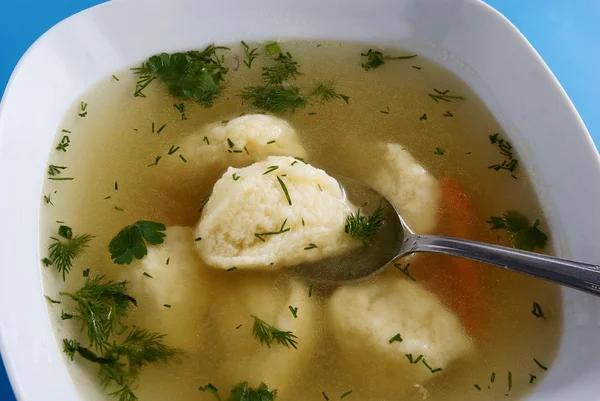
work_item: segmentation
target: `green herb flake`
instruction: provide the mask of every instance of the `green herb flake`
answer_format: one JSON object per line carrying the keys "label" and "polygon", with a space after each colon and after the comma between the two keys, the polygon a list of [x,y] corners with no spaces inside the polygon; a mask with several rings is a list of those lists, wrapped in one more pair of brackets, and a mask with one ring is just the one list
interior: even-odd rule
{"label": "green herb flake", "polygon": [[512,372],[510,371],[508,371],[508,391],[510,392],[512,388]]}
{"label": "green herb flake", "polygon": [[258,109],[275,113],[292,112],[299,108],[304,108],[307,104],[307,100],[300,92],[299,88],[290,85],[289,87],[265,85],[258,85],[256,86],[250,86],[243,88],[240,94],[243,101]]}
{"label": "green herb flake", "polygon": [[236,386],[231,390],[231,395],[228,401],[274,401],[277,394],[277,390],[270,390],[268,386],[264,383],[260,384],[257,389],[250,388],[247,382],[243,382]]}
{"label": "green herb flake", "polygon": [[187,163],[187,160],[183,155],[179,154],[179,158],[185,163]]}
{"label": "green herb flake", "polygon": [[160,156],[156,156],[155,159],[154,163],[147,165],[147,167],[156,166],[162,157],[162,156],[158,155]]}
{"label": "green herb flake", "polygon": [[422,121],[427,120],[427,115],[425,112],[423,115],[419,117],[419,120]]}
{"label": "green herb flake", "polygon": [[530,225],[529,219],[520,213],[515,211],[508,211],[502,216],[491,216],[487,223],[491,224],[490,229],[502,229],[507,231],[510,235],[511,244],[515,248],[531,251],[537,248],[544,248],[549,237],[539,229],[540,221],[536,220],[533,225]]}
{"label": "green herb flake", "polygon": [[265,175],[266,175],[280,168],[278,167],[280,166],[269,166],[267,170],[262,174]]}
{"label": "green herb flake", "polygon": [[539,303],[535,302],[533,302],[533,308],[531,312],[536,318],[540,318],[545,319],[545,317],[542,309]]}
{"label": "green herb flake", "polygon": [[276,142],[275,140],[271,140],[271,141],[266,142],[267,145],[272,144]]}
{"label": "green herb flake", "polygon": [[325,392],[323,390],[322,394],[325,400],[328,401],[329,401],[329,398]]}
{"label": "green herb flake", "polygon": [[494,383],[496,375],[495,372],[492,372],[490,378],[490,382],[493,383]]}
{"label": "green herb flake", "polygon": [[335,99],[339,99],[344,100],[348,105],[349,101],[349,97],[337,92],[332,81],[327,83],[317,83],[310,93],[309,96],[318,100],[322,102],[327,102]]}
{"label": "green herb flake", "polygon": [[200,237],[198,237],[193,240],[196,242],[200,241],[203,239]]}
{"label": "green herb flake", "polygon": [[361,56],[366,57],[367,61],[361,64],[363,68],[367,71],[378,68],[385,63],[385,61],[391,60],[395,60],[410,59],[417,57],[417,54],[405,56],[392,56],[386,55],[381,51],[369,49],[366,53],[361,53]]}
{"label": "green herb flake", "polygon": [[112,77],[115,81],[119,81],[119,78],[117,77],[113,74]]}
{"label": "green herb flake", "polygon": [[53,205],[52,201],[51,200],[51,194],[49,193],[48,195],[44,195],[43,198],[45,204],[48,204]]}
{"label": "green herb flake", "polygon": [[227,269],[226,271],[231,272],[237,270],[237,267],[235,266],[232,267]]}
{"label": "green herb flake", "polygon": [[57,301],[53,299],[46,295],[44,295],[45,298],[49,303],[54,304],[59,304],[62,302],[58,301]]}
{"label": "green herb flake", "polygon": [[250,49],[250,47],[243,41],[241,41],[242,48],[244,52],[245,60],[243,60],[243,62],[249,70],[250,69],[253,62],[258,56],[258,50],[260,49],[256,48]]}
{"label": "green herb flake", "polygon": [[271,54],[277,54],[281,53],[281,49],[277,42],[273,42],[271,43],[270,43],[265,46],[268,53]]}
{"label": "green herb flake", "polygon": [[139,67],[133,69],[135,74],[140,76],[134,96],[146,97],[141,92],[153,79],[160,79],[167,87],[171,95],[182,100],[191,99],[205,107],[211,107],[221,94],[224,77],[229,70],[223,66],[224,57],[217,53],[222,50],[229,50],[228,48],[217,46],[211,44],[201,51],[191,51],[168,54],[162,53],[151,57]]}
{"label": "green herb flake", "polygon": [[309,250],[314,249],[319,247],[316,244],[312,243],[308,244],[304,249],[305,250]]}
{"label": "green herb flake", "polygon": [[352,392],[354,391],[350,390],[344,393],[340,396],[340,399],[342,399],[352,394]]}
{"label": "green herb flake", "polygon": [[88,269],[83,270],[82,275],[84,277],[89,277],[90,269],[91,268],[86,268]]}
{"label": "green herb flake", "polygon": [[163,304],[163,306],[167,308],[171,308],[171,305],[169,304]]}
{"label": "green herb flake", "polygon": [[68,147],[70,144],[70,140],[69,136],[65,135],[64,135],[59,143],[56,147],[55,149],[58,150],[65,152],[66,152]]}
{"label": "green herb flake", "polygon": [[400,333],[398,333],[392,337],[389,341],[390,345],[391,344],[395,342],[401,342],[404,340],[401,337]]}
{"label": "green herb flake", "polygon": [[207,136],[206,135],[203,139],[203,141],[207,143],[207,145],[211,145],[210,144],[209,140]]}
{"label": "green herb flake", "polygon": [[441,91],[437,89],[434,88],[433,91],[435,93],[430,93],[427,95],[437,103],[441,101],[446,102],[453,102],[459,100],[464,100],[464,97],[455,95],[449,95],[450,90]]}
{"label": "green herb flake", "polygon": [[290,331],[282,331],[253,315],[251,316],[254,320],[253,330],[253,337],[259,340],[261,344],[266,345],[270,348],[271,344],[274,342],[288,348],[291,347],[297,350],[297,337]]}
{"label": "green herb flake", "polygon": [[125,227],[111,240],[108,249],[115,264],[130,264],[134,259],[142,259],[147,253],[146,242],[152,245],[162,244],[164,241],[166,227],[164,224],[150,221],[138,221],[133,224]]}
{"label": "green herb flake", "polygon": [[368,216],[361,214],[361,210],[359,207],[356,213],[352,213],[346,217],[346,220],[344,230],[346,234],[350,235],[353,239],[361,241],[364,247],[367,247],[371,245],[375,238],[376,234],[381,228],[385,219],[383,216],[383,206],[380,204],[376,210]]}
{"label": "green herb flake", "polygon": [[444,155],[445,151],[445,150],[439,147],[437,147],[435,148],[433,153],[436,155]]}
{"label": "green herb flake", "polygon": [[533,361],[543,370],[547,370],[548,368],[542,364],[535,358],[533,358]]}
{"label": "green herb flake", "polygon": [[52,241],[48,248],[50,253],[48,259],[53,263],[51,263],[63,277],[63,281],[66,280],[66,275],[69,274],[72,267],[73,260],[79,256],[84,250],[93,237],[94,236],[88,234],[76,235],[74,236],[71,228],[67,226],[61,225],[58,230],[58,237],[49,237]]}
{"label": "green herb flake", "polygon": [[308,288],[308,297],[311,297],[312,296],[313,288],[313,284],[310,284]]}
{"label": "green herb flake", "polygon": [[278,176],[276,176],[277,179],[280,185],[288,203],[291,207],[292,203],[292,202],[287,188],[285,184],[282,179]]}
{"label": "green herb flake", "polygon": [[286,227],[287,219],[285,219],[282,224],[278,231],[255,233],[254,236],[263,242],[267,242],[266,241],[263,237],[268,236],[279,235],[290,231],[290,227]]}
{"label": "green herb flake", "polygon": [[412,68],[419,70],[420,70],[423,68],[413,65]]}
{"label": "green herb flake", "polygon": [[535,383],[534,382],[537,378],[537,376],[532,374],[529,374],[530,378],[529,383],[531,384]]}
{"label": "green herb flake", "polygon": [[449,111],[448,111],[442,115],[445,117],[453,117],[454,115]]}
{"label": "green herb flake", "polygon": [[45,268],[46,267],[51,266],[53,262],[49,258],[45,257],[46,258],[41,259],[41,261]]}
{"label": "green herb flake", "polygon": [[294,318],[297,318],[297,315],[298,307],[293,308],[290,304],[289,309],[291,312]]}
{"label": "green herb flake", "polygon": [[166,126],[168,124],[166,123],[164,124],[160,127],[158,129],[156,132],[156,133],[160,134]]}
{"label": "green herb flake", "polygon": [[150,278],[153,278],[153,276],[146,272],[143,272],[143,275]]}
{"label": "green herb flake", "polygon": [[478,384],[474,384],[474,387],[479,391],[481,391],[481,388]]}
{"label": "green herb flake", "polygon": [[395,267],[408,277],[413,281],[416,281],[414,277],[410,274],[409,267],[410,269],[410,263],[407,263],[405,267],[403,268],[402,269],[402,265],[397,263],[394,263],[394,267]]}
{"label": "green herb flake", "polygon": [[115,205],[114,208],[115,210],[123,212],[125,210]]}

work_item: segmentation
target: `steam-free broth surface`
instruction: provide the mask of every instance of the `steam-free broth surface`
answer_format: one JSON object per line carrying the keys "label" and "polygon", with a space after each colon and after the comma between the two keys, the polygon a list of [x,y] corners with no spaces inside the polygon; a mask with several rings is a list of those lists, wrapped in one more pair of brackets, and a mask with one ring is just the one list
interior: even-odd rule
{"label": "steam-free broth surface", "polygon": [[[212,268],[191,248],[177,248],[174,238],[196,238],[193,231],[201,218],[204,201],[227,168],[202,162],[188,140],[212,123],[224,126],[244,113],[248,115],[265,111],[246,103],[237,95],[246,87],[262,83],[261,68],[272,66],[277,54],[269,54],[264,44],[249,44],[257,53],[249,69],[243,47],[235,46],[218,52],[229,71],[224,75],[224,89],[211,107],[173,97],[159,78],[153,81],[142,92],[144,96],[133,96],[140,77],[127,68],[103,79],[67,112],[57,134],[57,146],[68,136],[68,146],[52,150],[48,164],[59,168],[44,187],[41,218],[41,255],[46,256],[60,225],[70,226],[74,235],[86,233],[94,236],[76,258],[64,284],[55,264],[44,268],[44,294],[62,303],[48,306],[58,340],[78,339],[83,347],[90,347],[78,319],[61,319],[61,313],[73,314],[74,302],[57,294],[61,291],[76,292],[88,278],[106,274],[106,280],[128,280],[128,293],[137,300],[125,321],[129,331],[135,325],[165,335],[164,343],[182,350],[181,356],[167,364],[152,364],[142,369],[133,391],[140,400],[212,400],[216,396],[207,383],[213,384],[222,400],[230,399],[230,388],[247,379],[254,389],[261,383],[250,377],[255,370],[266,369],[265,379],[275,377],[278,383],[265,383],[272,389],[278,389],[277,400],[315,400],[344,398],[350,400],[491,400],[523,397],[541,380],[552,363],[560,338],[562,318],[558,286],[497,268],[438,255],[420,255],[401,261],[370,283],[352,284],[360,287],[389,280],[407,280],[410,285],[433,296],[459,322],[473,348],[436,372],[416,360],[419,354],[401,357],[406,365],[396,373],[383,364],[381,354],[353,355],[343,345],[332,321],[334,288],[311,284],[295,277],[284,268],[272,271]],[[551,235],[544,226],[544,216],[523,167],[514,163],[520,155],[506,143],[506,134],[473,91],[450,72],[420,56],[385,61],[382,65],[368,69],[367,44],[291,41],[278,44],[284,53],[289,52],[302,74],[287,79],[304,93],[308,104],[293,111],[270,113],[288,122],[295,131],[308,164],[373,185],[377,170],[391,150],[407,152],[428,171],[440,193],[434,219],[429,233],[455,236],[511,246],[510,233],[503,229],[490,230],[489,219],[514,210],[529,218],[531,229],[544,231],[550,239],[543,251],[550,251]],[[159,222],[167,226],[165,247],[131,264],[114,264],[107,246],[122,228],[141,220]],[[253,337],[253,315],[258,315],[263,305],[277,305],[294,320],[297,349],[274,343],[266,346]],[[318,82],[333,83],[338,96],[324,102],[308,95]],[[422,382],[412,382],[405,369],[423,369],[429,377]],[[75,355],[74,364],[96,374],[96,365]],[[409,340],[391,324],[384,335],[391,340],[398,333],[404,346]],[[252,154],[240,153],[234,167],[250,166]],[[409,56],[415,53],[388,47],[382,55]],[[151,262],[165,269],[178,268],[156,279]],[[420,300],[396,306],[405,316]],[[381,177],[393,188],[401,179]],[[416,217],[415,228],[424,221]],[[190,227],[172,231],[173,226]],[[108,392],[118,389],[113,382]],[[401,346],[391,341],[387,347]]]}

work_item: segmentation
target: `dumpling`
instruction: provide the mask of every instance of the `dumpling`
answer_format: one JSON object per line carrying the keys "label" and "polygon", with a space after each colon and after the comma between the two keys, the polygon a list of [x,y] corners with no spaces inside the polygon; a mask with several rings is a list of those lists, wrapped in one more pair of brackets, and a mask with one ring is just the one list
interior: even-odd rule
{"label": "dumpling", "polygon": [[211,266],[223,269],[229,268],[274,270],[283,267],[340,255],[356,247],[358,243],[343,231],[347,215],[355,211],[355,207],[346,200],[345,195],[337,181],[323,171],[291,157],[271,156],[265,160],[241,169],[230,168],[215,185],[211,197],[205,206],[201,220],[195,230],[195,236],[202,239],[195,243],[201,256]]}
{"label": "dumpling", "polygon": [[260,114],[252,114],[235,118],[225,124],[221,123],[209,124],[199,132],[188,137],[181,146],[189,165],[207,168],[213,168],[218,167],[223,169],[229,166],[241,167],[263,159],[271,155],[292,156],[306,158],[306,152],[299,142],[294,129],[287,121],[273,116]]}
{"label": "dumpling", "polygon": [[383,143],[378,145],[381,150],[381,157],[371,165],[362,165],[360,169],[356,168],[354,172],[358,178],[362,180],[384,196],[399,212],[413,231],[419,234],[425,234],[434,232],[439,221],[439,208],[441,193],[438,181],[426,170],[415,159],[402,145],[395,143]]}
{"label": "dumpling", "polygon": [[[309,297],[308,286],[297,280],[260,272],[226,272],[228,278],[223,284],[224,291],[218,298],[216,325],[221,357],[217,377],[221,378],[223,388],[230,388],[246,380],[254,388],[264,381],[270,388],[278,390],[278,399],[293,399],[294,389],[301,370],[306,368],[315,348],[320,328],[317,318],[317,307],[314,297]],[[272,342],[270,346],[263,344],[253,336],[253,326],[255,322],[253,316],[282,331],[288,331],[294,334],[297,348]]]}
{"label": "dumpling", "polygon": [[187,350],[191,349],[206,341],[203,334],[205,323],[204,314],[212,297],[210,293],[211,287],[209,277],[211,270],[204,267],[196,252],[191,228],[174,226],[166,229],[165,243],[148,247],[148,254],[140,260],[136,260],[132,265],[123,268],[128,276],[132,295],[138,299],[138,305],[134,314],[144,321],[136,323],[145,328],[161,333],[168,332],[167,344]]}
{"label": "dumpling", "polygon": [[[365,382],[384,391],[406,391],[424,383],[447,368],[452,362],[468,356],[473,351],[473,344],[456,316],[446,309],[435,295],[422,288],[414,282],[389,275],[380,275],[367,282],[340,287],[334,293],[328,303],[328,318],[334,338],[350,369],[365,378]],[[393,379],[402,375],[402,381]]]}

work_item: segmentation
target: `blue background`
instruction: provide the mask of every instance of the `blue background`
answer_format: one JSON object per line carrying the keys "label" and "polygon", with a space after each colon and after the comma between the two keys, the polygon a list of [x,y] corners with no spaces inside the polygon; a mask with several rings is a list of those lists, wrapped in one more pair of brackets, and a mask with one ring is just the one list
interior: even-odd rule
{"label": "blue background", "polygon": [[[487,2],[502,13],[517,26],[537,50],[556,76],[577,108],[596,144],[600,143],[600,113],[596,112],[599,106],[596,98],[600,93],[600,78],[598,74],[600,63],[600,0],[488,0]],[[21,56],[34,41],[48,29],[61,20],[77,12],[102,2],[98,0],[0,0],[0,93],[2,93],[13,69]],[[0,362],[0,401],[15,401],[3,367]]]}

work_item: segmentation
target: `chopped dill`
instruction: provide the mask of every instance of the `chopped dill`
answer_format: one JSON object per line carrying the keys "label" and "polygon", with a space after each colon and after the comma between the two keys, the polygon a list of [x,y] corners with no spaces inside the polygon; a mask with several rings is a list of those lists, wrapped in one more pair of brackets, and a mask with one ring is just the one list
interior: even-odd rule
{"label": "chopped dill", "polygon": [[182,121],[187,120],[187,117],[185,113],[186,112],[186,108],[184,103],[182,102],[183,103],[175,104],[173,105],[178,112],[180,113]]}
{"label": "chopped dill", "polygon": [[156,166],[162,157],[162,156],[158,155],[160,156],[156,156],[155,159],[154,163],[148,165],[147,167]]}
{"label": "chopped dill", "polygon": [[187,163],[187,160],[183,155],[179,154],[179,158],[185,163]]}
{"label": "chopped dill", "polygon": [[278,169],[280,167],[278,166],[269,166],[267,170],[262,174],[265,175],[266,175]]}
{"label": "chopped dill", "polygon": [[83,252],[87,245],[94,236],[88,234],[74,235],[71,228],[67,226],[61,225],[58,230],[58,237],[50,237],[52,241],[48,248],[50,253],[48,259],[53,263],[51,263],[63,277],[63,281],[66,280],[66,275],[69,274],[72,266],[73,260]]}
{"label": "chopped dill", "polygon": [[531,314],[535,316],[536,318],[540,318],[545,319],[545,316],[541,307],[539,303],[535,302],[533,302],[533,308],[531,312]]}
{"label": "chopped dill", "polygon": [[297,318],[297,315],[298,307],[293,308],[290,304],[289,309],[291,312],[294,318]]}
{"label": "chopped dill", "polygon": [[279,230],[277,231],[259,233],[255,233],[254,236],[263,242],[267,241],[263,238],[266,236],[270,236],[282,234],[290,231],[289,227],[286,228],[287,219],[285,219],[282,224]]}
{"label": "chopped dill", "polygon": [[402,268],[402,265],[398,263],[394,263],[394,267],[395,267],[408,277],[413,281],[416,281],[414,277],[410,274],[409,270],[410,266],[410,262],[409,264],[408,262],[404,268]]}
{"label": "chopped dill", "polygon": [[67,147],[70,145],[70,139],[68,135],[64,135],[66,136],[63,136],[60,142],[56,147],[56,150],[60,150],[61,151],[66,152]]}
{"label": "chopped dill", "polygon": [[279,177],[281,176],[276,176],[277,179],[280,185],[288,203],[291,207],[292,203],[287,187],[281,178]]}
{"label": "chopped dill", "polygon": [[450,90],[441,91],[435,88],[432,90],[436,93],[431,93],[427,95],[434,100],[437,103],[441,101],[448,102],[452,102],[458,100],[464,100],[464,97],[460,96],[453,95],[449,95]]}
{"label": "chopped dill", "polygon": [[244,53],[246,60],[243,60],[243,63],[248,67],[246,68],[250,69],[253,62],[258,56],[258,48],[249,49],[251,48],[243,41],[241,41],[241,43]]}
{"label": "chopped dill", "polygon": [[242,89],[240,95],[243,100],[254,107],[263,110],[278,113],[290,111],[292,112],[299,108],[304,108],[307,104],[307,100],[300,92],[299,88],[292,86],[286,87],[280,86],[258,85],[256,86],[249,86]]}
{"label": "chopped dill", "polygon": [[305,247],[304,246],[304,250],[309,250],[314,249],[319,247],[316,244],[312,243],[311,243],[309,244]]}
{"label": "chopped dill", "polygon": [[61,174],[63,169],[64,170],[68,168],[65,166],[63,166],[49,165],[48,170],[48,174],[49,176],[53,176]]}
{"label": "chopped dill", "polygon": [[352,392],[354,391],[350,390],[344,393],[340,396],[340,399],[342,399],[352,394]]}
{"label": "chopped dill", "polygon": [[177,152],[180,148],[179,146],[171,145],[170,149],[168,151],[168,155],[172,155]]}
{"label": "chopped dill", "polygon": [[253,315],[251,316],[254,320],[253,330],[253,336],[261,342],[261,344],[266,345],[270,348],[271,344],[274,342],[288,348],[292,347],[297,350],[297,337],[290,331],[282,331]]}
{"label": "chopped dill", "polygon": [[439,147],[437,147],[435,148],[433,153],[436,155],[444,155],[445,151],[445,150]]}
{"label": "chopped dill", "polygon": [[419,120],[422,121],[427,120],[427,115],[425,112],[420,118],[419,116]]}
{"label": "chopped dill", "polygon": [[329,82],[329,83],[317,83],[310,93],[310,97],[316,98],[322,102],[330,101],[334,99],[339,99],[343,100],[347,103],[349,103],[349,97],[337,92],[334,87],[333,83]]}
{"label": "chopped dill", "polygon": [[346,221],[344,231],[354,239],[361,241],[364,247],[368,247],[373,241],[376,234],[381,228],[385,219],[383,216],[384,207],[380,204],[378,207],[371,215],[367,216],[361,214],[361,210],[359,207],[356,213],[352,213],[346,217]]}
{"label": "chopped dill", "polygon": [[531,226],[529,219],[520,213],[515,211],[508,211],[501,216],[491,216],[487,223],[491,224],[490,230],[501,229],[505,230],[509,233],[512,246],[515,248],[532,251],[536,248],[544,248],[548,238],[546,234],[539,229],[540,221],[536,220]]}
{"label": "chopped dill", "polygon": [[367,61],[361,64],[363,68],[367,71],[378,68],[385,63],[385,61],[391,60],[412,59],[418,56],[415,54],[407,56],[392,56],[386,55],[381,51],[369,49],[366,53],[361,53],[361,56],[367,57]]}
{"label": "chopped dill", "polygon": [[240,176],[235,173],[234,174],[233,172],[232,177],[234,181],[237,181],[242,177]]}
{"label": "chopped dill", "polygon": [[389,343],[391,344],[395,342],[401,342],[404,340],[401,337],[400,333],[398,333],[391,338],[390,337]]}

